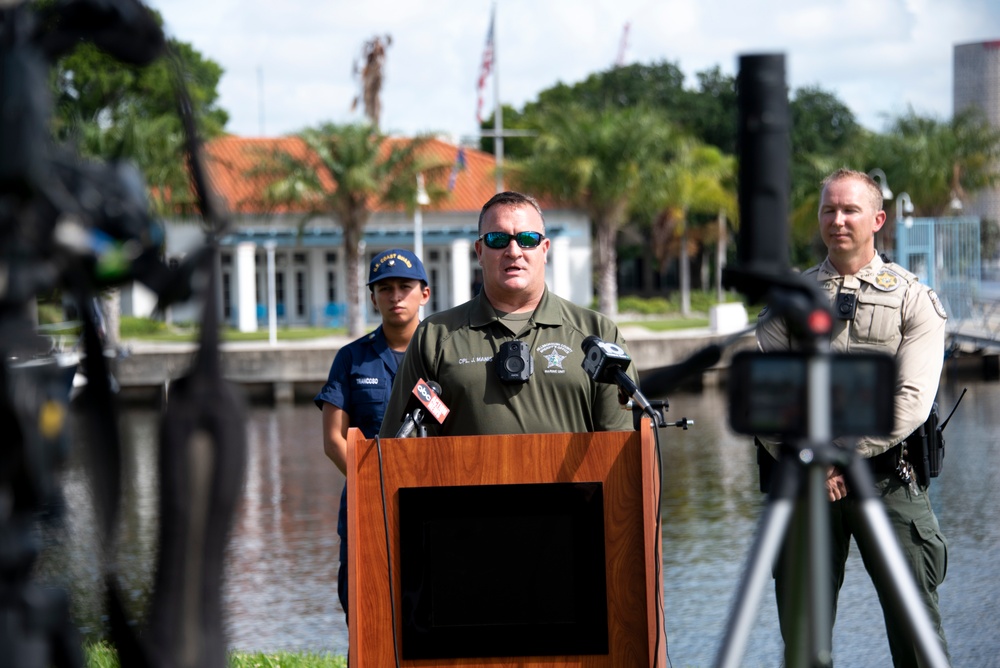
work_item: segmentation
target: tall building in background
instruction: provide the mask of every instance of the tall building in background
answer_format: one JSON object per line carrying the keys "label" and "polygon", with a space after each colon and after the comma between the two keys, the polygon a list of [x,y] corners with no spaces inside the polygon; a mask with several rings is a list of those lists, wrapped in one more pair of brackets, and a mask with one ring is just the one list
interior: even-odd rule
{"label": "tall building in background", "polygon": [[[953,103],[955,114],[970,107],[976,107],[982,110],[993,125],[1000,128],[1000,40],[955,45],[953,63]],[[983,191],[969,198],[965,205],[964,213],[1000,222],[1000,188],[989,191]]]}

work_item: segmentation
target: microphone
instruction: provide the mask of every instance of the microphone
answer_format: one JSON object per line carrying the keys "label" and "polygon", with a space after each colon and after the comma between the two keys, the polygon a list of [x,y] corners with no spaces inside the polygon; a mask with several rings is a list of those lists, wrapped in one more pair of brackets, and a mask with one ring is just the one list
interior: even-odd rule
{"label": "microphone", "polygon": [[694,373],[699,372],[719,362],[723,348],[717,344],[711,344],[696,352],[687,359],[679,363],[663,367],[652,372],[643,380],[642,384],[646,391],[654,395],[666,394],[674,389],[683,380]]}
{"label": "microphone", "polygon": [[421,378],[417,382],[412,391],[412,395],[407,405],[406,410],[401,420],[403,424],[396,433],[395,438],[409,438],[419,426],[422,432],[422,424],[426,413],[430,414],[439,424],[443,422],[451,410],[444,404],[439,395],[443,393],[441,386],[433,381],[425,381]]}
{"label": "microphone", "polygon": [[617,344],[604,341],[593,335],[589,335],[583,341],[581,346],[585,356],[581,366],[594,382],[615,384],[631,399],[642,408],[643,412],[650,416],[655,424],[659,425],[659,416],[636,384],[625,372],[631,362],[631,358],[622,347]]}

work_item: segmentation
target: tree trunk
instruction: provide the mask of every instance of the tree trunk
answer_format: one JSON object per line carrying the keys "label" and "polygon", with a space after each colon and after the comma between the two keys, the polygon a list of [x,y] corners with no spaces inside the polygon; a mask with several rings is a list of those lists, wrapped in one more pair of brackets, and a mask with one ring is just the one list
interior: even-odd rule
{"label": "tree trunk", "polygon": [[595,220],[597,249],[596,250],[596,270],[598,282],[598,310],[609,317],[617,317],[617,258],[616,247],[617,227],[604,221]]}
{"label": "tree trunk", "polygon": [[347,309],[348,335],[354,339],[364,334],[365,320],[360,295],[361,286],[360,269],[365,249],[361,245],[361,227],[354,222],[343,221],[344,235],[345,282]]}
{"label": "tree trunk", "polygon": [[707,291],[709,284],[709,274],[711,263],[711,255],[707,244],[702,244],[701,249],[699,267],[699,290],[703,291]]}
{"label": "tree trunk", "polygon": [[726,259],[727,241],[727,225],[725,212],[721,209],[718,216],[718,237],[716,247],[716,261],[715,276],[717,299],[718,303],[723,303],[724,297],[722,283],[722,271]]}
{"label": "tree trunk", "polygon": [[681,240],[681,246],[679,256],[679,279],[681,295],[681,312],[682,316],[686,317],[690,316],[691,311],[691,307],[690,263],[688,253],[688,230],[686,222],[682,227]]}
{"label": "tree trunk", "polygon": [[105,291],[101,296],[100,303],[104,318],[105,332],[104,348],[118,351],[120,340],[121,308],[121,293],[120,288],[112,288]]}

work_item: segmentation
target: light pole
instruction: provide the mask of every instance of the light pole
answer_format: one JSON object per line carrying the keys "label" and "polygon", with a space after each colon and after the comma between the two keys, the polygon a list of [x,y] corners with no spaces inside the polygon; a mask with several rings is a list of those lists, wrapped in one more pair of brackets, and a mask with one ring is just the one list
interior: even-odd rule
{"label": "light pole", "polygon": [[422,216],[422,207],[429,204],[430,200],[425,188],[423,173],[418,173],[416,177],[417,188],[415,201],[416,203],[414,214],[414,254],[423,262]]}
{"label": "light pole", "polygon": [[[885,210],[885,201],[893,199],[893,191],[888,187],[887,178],[883,170],[879,168],[875,168],[867,173],[879,186],[883,200],[882,210]],[[880,243],[885,241],[884,237],[881,231],[875,234],[876,249]],[[888,250],[884,248],[883,250]]]}
{"label": "light pole", "polygon": [[267,265],[268,314],[269,344],[274,347],[277,342],[277,333],[276,282],[275,253],[276,243],[272,238],[265,242]]}
{"label": "light pole", "polygon": [[889,200],[893,199],[893,193],[888,186],[886,176],[883,170],[879,168],[873,168],[868,174],[879,186],[884,200]]}
{"label": "light pole", "polygon": [[958,194],[955,190],[952,190],[949,206],[952,212],[957,213],[963,210],[963,203]]}
{"label": "light pole", "polygon": [[896,201],[896,213],[897,229],[901,221],[907,230],[912,227],[913,223],[912,213],[915,211],[910,196],[905,192],[901,192]]}
{"label": "light pole", "polygon": [[[422,213],[422,207],[429,204],[430,200],[425,188],[424,178],[422,173],[418,173],[416,178],[417,184],[416,199],[416,203],[414,215],[414,253],[419,260],[423,263]],[[418,307],[418,318],[422,320],[424,316],[424,306]]]}

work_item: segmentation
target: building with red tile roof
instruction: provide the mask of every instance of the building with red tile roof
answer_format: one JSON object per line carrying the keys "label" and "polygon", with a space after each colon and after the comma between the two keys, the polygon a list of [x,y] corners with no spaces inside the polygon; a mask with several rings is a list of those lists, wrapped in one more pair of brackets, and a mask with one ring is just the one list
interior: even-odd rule
{"label": "building with red tile roof", "polygon": [[[277,150],[307,159],[309,148],[299,137],[248,138],[229,135],[214,139],[205,144],[204,163],[213,190],[227,209],[232,225],[223,241],[220,256],[222,279],[222,315],[225,321],[246,332],[265,322],[272,285],[280,325],[343,325],[346,306],[343,236],[338,221],[331,216],[305,217],[305,210],[265,205],[262,195],[268,180],[253,170]],[[448,196],[413,213],[375,206],[361,245],[363,271],[374,255],[388,248],[422,248],[421,255],[430,280],[431,300],[425,311],[431,313],[468,301],[481,278],[474,249],[480,208],[496,191],[495,157],[471,147],[463,147],[464,168],[439,170],[437,185],[447,190]],[[546,233],[552,240],[545,278],[551,290],[577,303],[589,306],[592,296],[590,223],[585,214],[541,200],[546,220]],[[167,259],[179,259],[203,242],[203,233],[197,219],[180,217],[165,222]],[[456,165],[461,147],[441,139],[431,139],[423,148],[420,158],[441,165]],[[123,308],[139,316],[152,310],[148,295],[123,298]],[[197,320],[197,305],[174,307],[172,314],[174,320]],[[268,274],[269,247],[274,252],[274,278]],[[368,310],[369,323],[378,323],[377,313]],[[362,303],[369,304],[366,287]],[[408,138],[394,138],[389,141],[406,142]],[[323,186],[336,188],[332,181]]]}

